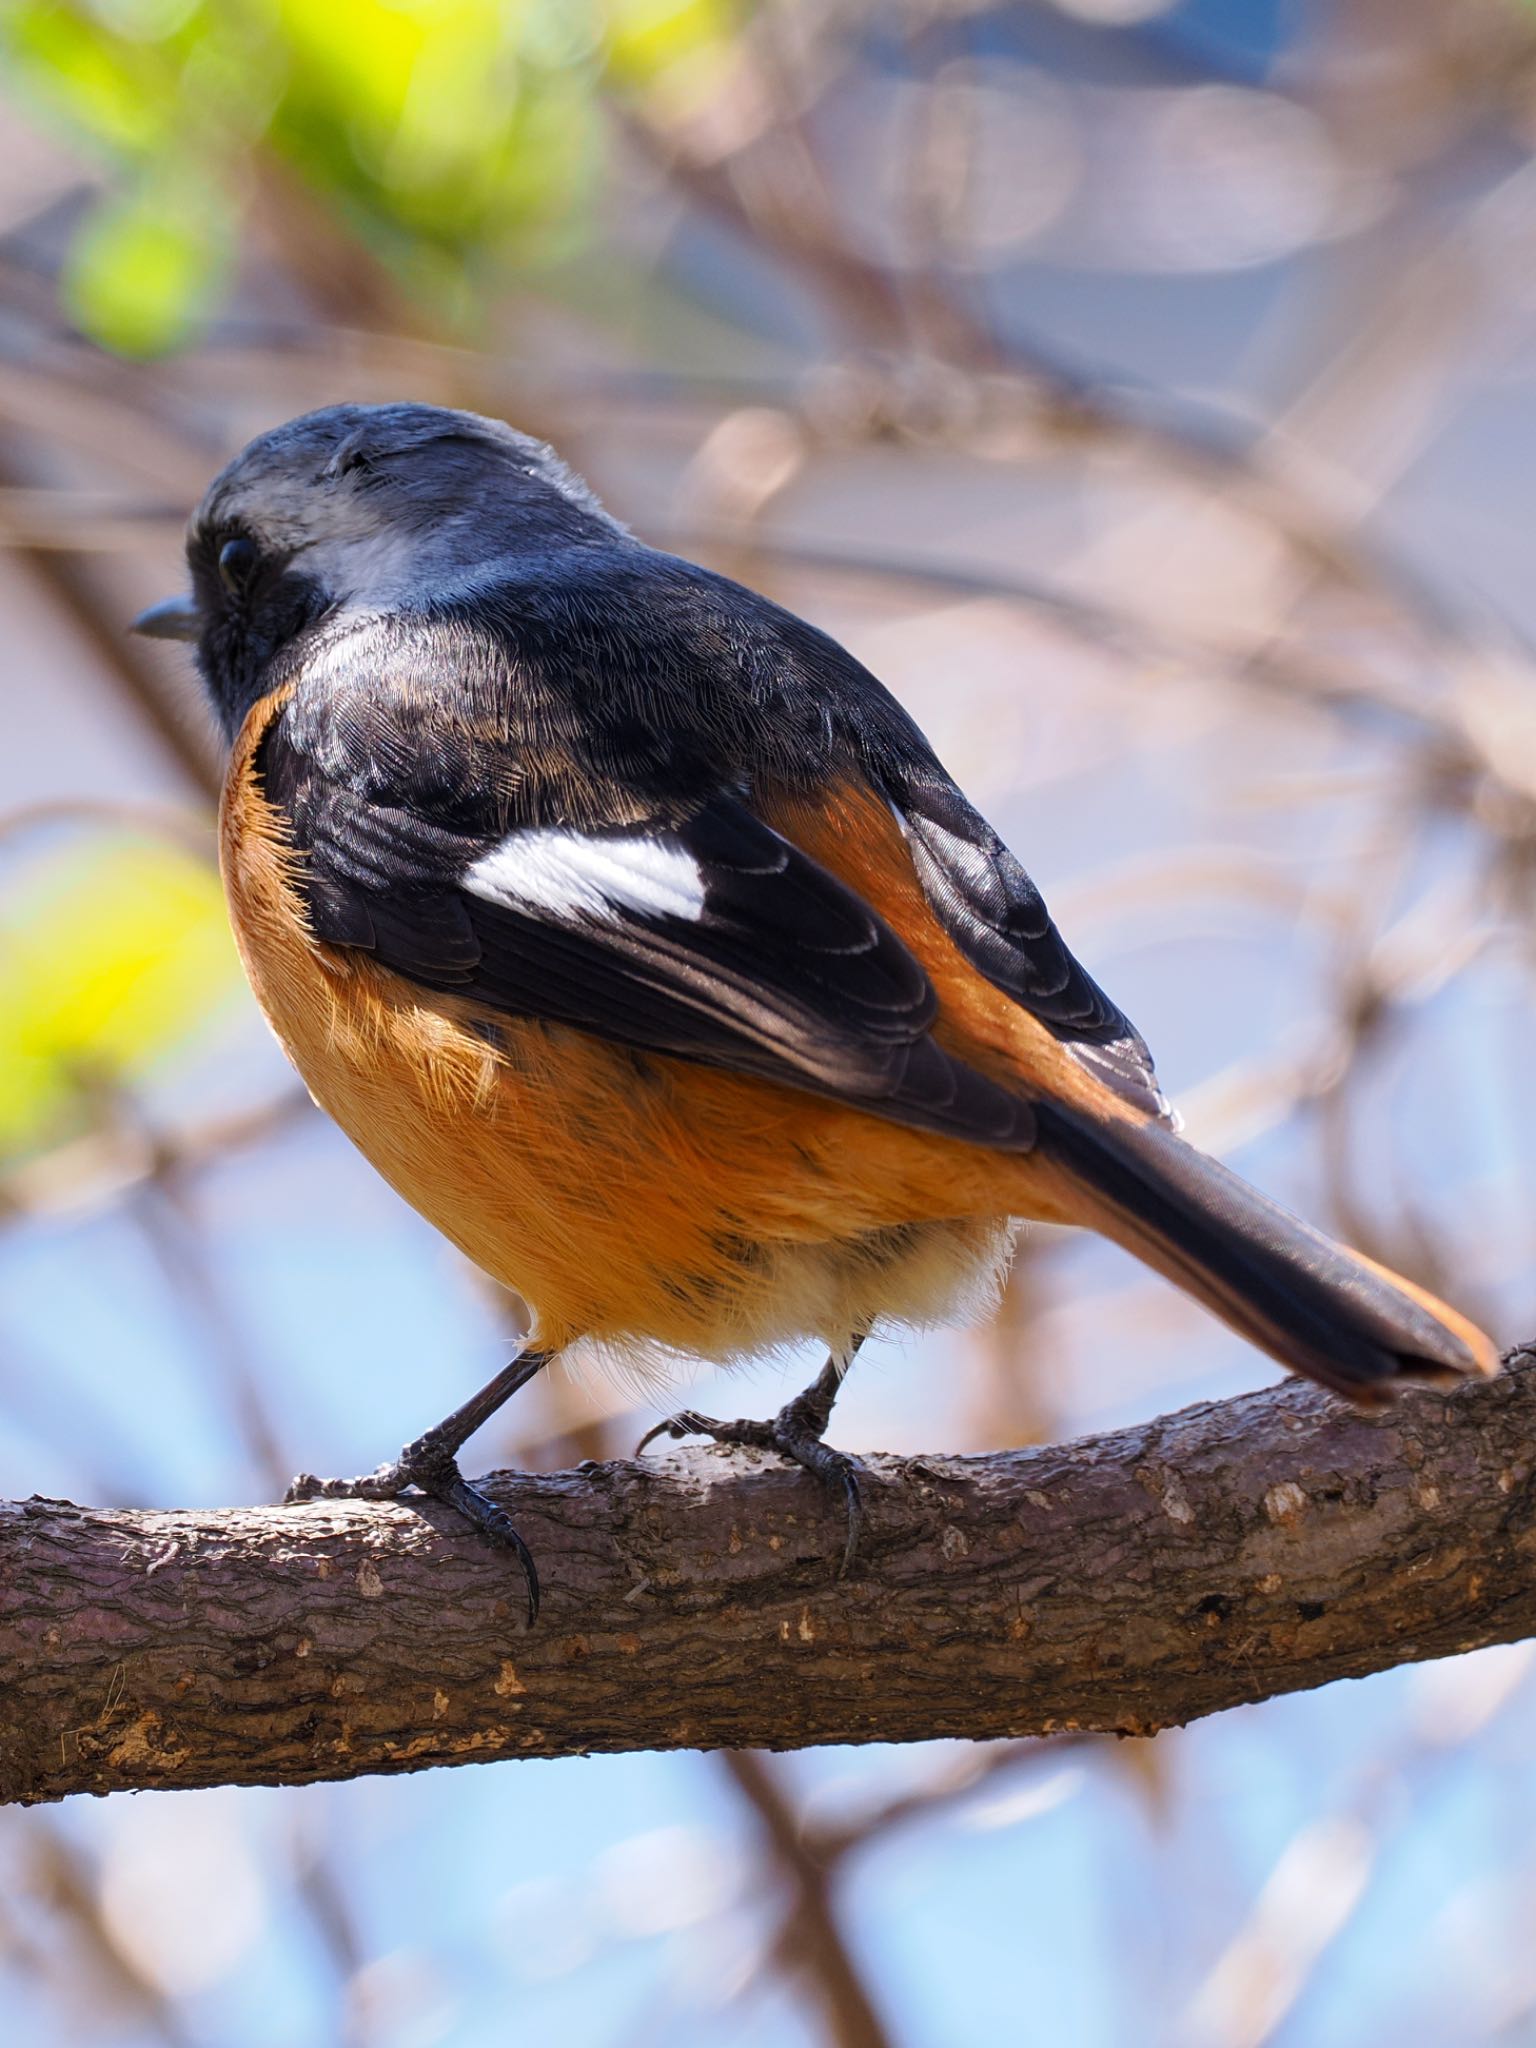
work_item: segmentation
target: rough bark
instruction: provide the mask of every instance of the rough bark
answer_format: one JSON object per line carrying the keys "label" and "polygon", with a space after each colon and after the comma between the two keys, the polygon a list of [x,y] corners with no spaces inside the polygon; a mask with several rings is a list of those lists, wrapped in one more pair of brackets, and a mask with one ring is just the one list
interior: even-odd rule
{"label": "rough bark", "polygon": [[546,1585],[543,1618],[527,1633],[517,1568],[434,1506],[335,1503],[206,1512],[104,1512],[39,1499],[0,1507],[0,1800],[34,1802],[78,1791],[309,1781],[505,1757],[641,1749],[1013,1736],[1081,1728],[1142,1734],[1246,1701],[1536,1633],[1536,1369],[1520,1359],[1500,1379],[1445,1397],[1419,1392],[1372,1418],[1294,1384],[1067,1445],[979,1458],[869,1459],[868,1526],[855,1575],[835,1583],[839,1517],[809,1479],[770,1460],[711,1449],[490,1483],[534,1547]]}

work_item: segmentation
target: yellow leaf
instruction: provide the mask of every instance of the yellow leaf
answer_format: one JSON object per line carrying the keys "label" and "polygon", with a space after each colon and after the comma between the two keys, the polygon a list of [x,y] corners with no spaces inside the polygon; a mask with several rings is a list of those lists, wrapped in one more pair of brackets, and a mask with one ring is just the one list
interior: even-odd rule
{"label": "yellow leaf", "polygon": [[0,905],[0,1154],[49,1139],[79,1113],[82,1076],[130,1086],[205,1030],[211,1014],[236,988],[241,977],[214,868],[167,841],[102,833],[11,869]]}

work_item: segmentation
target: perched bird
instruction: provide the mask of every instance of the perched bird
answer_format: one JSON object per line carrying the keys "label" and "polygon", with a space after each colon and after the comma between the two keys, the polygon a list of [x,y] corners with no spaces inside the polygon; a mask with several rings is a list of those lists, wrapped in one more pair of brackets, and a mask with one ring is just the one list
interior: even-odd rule
{"label": "perched bird", "polygon": [[857,1468],[821,1441],[842,1369],[873,1326],[951,1319],[994,1288],[1019,1218],[1089,1226],[1127,1247],[1285,1365],[1361,1403],[1498,1368],[1491,1340],[1425,1291],[1321,1235],[1180,1139],[1141,1037],[1067,949],[1026,871],[952,781],[913,722],[874,677],[832,639],[751,590],[637,541],[547,447],[496,421],[424,405],[333,406],[261,435],[215,478],[188,529],[191,593],[143,614],[138,631],[189,640],[229,748],[220,833],[233,927],[257,998],[313,1095],[403,1196],[533,1311],[530,1348],[460,1410],[366,1479],[295,1482],[295,1492],[387,1497],[414,1485],[450,1502],[521,1556],[534,1613],[538,1579],[509,1518],[462,1478],[456,1455],[470,1433],[551,1358],[580,1341],[632,1358],[730,1360],[810,1337],[830,1347],[822,1376],[772,1422],[724,1424],[682,1414],[662,1428],[772,1446],[842,1488],[857,1535]]}

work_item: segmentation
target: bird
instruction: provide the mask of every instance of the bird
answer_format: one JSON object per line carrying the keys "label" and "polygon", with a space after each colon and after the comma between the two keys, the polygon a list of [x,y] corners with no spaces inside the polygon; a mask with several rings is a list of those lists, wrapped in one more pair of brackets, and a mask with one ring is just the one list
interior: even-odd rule
{"label": "bird", "polygon": [[189,589],[136,619],[140,634],[189,642],[226,749],[219,858],[233,929],[257,1001],[312,1096],[401,1195],[531,1313],[526,1348],[460,1409],[359,1479],[296,1478],[288,1498],[435,1496],[521,1561],[531,1626],[540,1603],[536,1563],[508,1515],[462,1474],[458,1454],[473,1431],[549,1362],[576,1348],[665,1373],[687,1358],[733,1363],[810,1339],[828,1351],[819,1377],[768,1421],[723,1422],[682,1410],[651,1431],[758,1445],[805,1467],[842,1500],[847,1525],[840,1570],[852,1566],[862,1512],[857,1461],[824,1440],[842,1374],[872,1330],[955,1321],[993,1298],[1021,1221],[1087,1226],[1157,1270],[1281,1364],[1366,1407],[1415,1382],[1446,1386],[1499,1369],[1491,1338],[1449,1305],[1300,1220],[1182,1138],[1142,1037],[1067,947],[1025,868],[968,800],[896,698],[838,642],[762,594],[638,539],[545,444],[498,420],[422,403],[333,404],[258,435],[212,480],[186,531]]}

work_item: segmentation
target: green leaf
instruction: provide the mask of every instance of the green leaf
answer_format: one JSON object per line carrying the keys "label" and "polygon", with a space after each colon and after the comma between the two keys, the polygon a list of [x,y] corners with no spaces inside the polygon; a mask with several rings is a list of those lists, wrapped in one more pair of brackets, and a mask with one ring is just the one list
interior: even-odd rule
{"label": "green leaf", "polygon": [[86,223],[71,245],[62,283],[65,306],[82,330],[104,346],[123,354],[145,357],[167,352],[189,338],[214,298],[222,280],[224,261],[207,216],[192,214],[159,180],[130,198],[105,204]]}
{"label": "green leaf", "polygon": [[141,153],[163,144],[169,132],[171,109],[168,92],[171,74],[159,50],[113,35],[88,14],[56,4],[17,4],[6,9],[0,20],[8,47],[31,82],[44,84],[50,96],[71,119],[97,139],[118,150]]}
{"label": "green leaf", "polygon": [[81,231],[63,280],[66,305],[83,330],[112,350],[145,357],[189,341],[212,313],[238,250],[241,219],[254,194],[280,197],[299,183],[430,308],[434,325],[474,327],[517,269],[569,258],[588,232],[604,146],[603,82],[642,92],[686,82],[692,98],[729,88],[730,47],[747,0],[326,0],[9,0],[0,0],[0,24],[15,83],[64,115],[118,173],[118,189]]}

